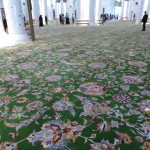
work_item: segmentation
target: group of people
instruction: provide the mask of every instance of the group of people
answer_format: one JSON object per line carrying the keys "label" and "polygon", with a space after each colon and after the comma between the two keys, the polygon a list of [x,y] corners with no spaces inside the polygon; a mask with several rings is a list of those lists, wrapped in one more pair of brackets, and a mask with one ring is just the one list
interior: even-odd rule
{"label": "group of people", "polygon": [[[67,12],[65,16],[63,15],[65,14],[60,14],[59,16],[59,20],[61,24],[67,23],[65,24],[70,24],[69,14]],[[102,20],[102,24],[108,19],[117,19],[118,21],[118,15],[114,15],[110,14],[111,15],[107,14],[101,14],[101,16],[100,16]],[[143,21],[143,27],[142,31],[145,31],[146,25],[147,19],[148,21],[148,16],[145,10],[145,13],[141,21],[142,23]],[[43,22],[43,18],[41,14],[39,17],[39,25],[40,27],[44,26]],[[3,21],[5,32],[7,29],[7,22],[5,17],[3,20]],[[73,13],[72,16],[72,24],[74,24],[75,19]],[[48,19],[46,15],[45,17],[45,22],[46,26],[48,23]]]}
{"label": "group of people", "polygon": [[112,20],[113,19],[118,20],[118,15],[114,15],[110,13],[111,14],[101,14],[100,19],[101,17],[102,23],[102,24],[107,20]]}
{"label": "group of people", "polygon": [[[41,14],[39,17],[39,25],[40,27],[44,26],[43,22],[43,18]],[[45,17],[45,23],[47,26],[48,23],[48,19],[46,15]]]}
{"label": "group of people", "polygon": [[[111,15],[105,14],[101,14],[101,16],[100,16],[102,20],[102,24],[104,24],[105,21],[109,19],[109,20],[113,19],[117,19],[118,21],[118,15],[114,15],[110,14]],[[146,27],[146,25],[148,18],[147,12],[145,10],[145,13],[141,21],[142,23],[143,21],[143,26],[142,31],[145,31]],[[135,15],[134,13],[133,19],[135,19]]]}
{"label": "group of people", "polygon": [[[69,14],[67,12],[65,16],[63,15],[65,14],[60,14],[59,17],[60,24],[66,24],[64,23],[69,24],[70,24]],[[72,24],[74,24],[75,20],[73,13],[72,16]]]}

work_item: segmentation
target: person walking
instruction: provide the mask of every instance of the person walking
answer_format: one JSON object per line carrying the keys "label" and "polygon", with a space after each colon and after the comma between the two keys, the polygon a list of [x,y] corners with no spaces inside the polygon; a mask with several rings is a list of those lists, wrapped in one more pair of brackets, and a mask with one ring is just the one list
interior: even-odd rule
{"label": "person walking", "polygon": [[145,10],[145,15],[143,17],[141,22],[143,22],[143,27],[142,31],[145,31],[146,25],[147,19],[148,21],[148,16]]}
{"label": "person walking", "polygon": [[48,25],[48,19],[46,15],[45,18],[45,24]]}
{"label": "person walking", "polygon": [[43,23],[43,19],[41,14],[39,17],[39,26],[44,26]]}

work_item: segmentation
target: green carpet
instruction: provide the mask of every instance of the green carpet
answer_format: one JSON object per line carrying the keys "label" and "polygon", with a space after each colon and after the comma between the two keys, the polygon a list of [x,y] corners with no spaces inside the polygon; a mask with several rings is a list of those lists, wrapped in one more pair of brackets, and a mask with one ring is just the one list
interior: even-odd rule
{"label": "green carpet", "polygon": [[118,22],[116,23],[110,23],[97,27],[77,27],[76,25],[62,26],[57,23],[52,24],[42,28],[36,27],[36,41],[27,44],[4,48],[0,49],[0,150],[60,150],[150,150],[150,117],[144,113],[145,108],[150,107],[150,27],[148,24],[145,32],[141,31],[142,25],[136,25],[131,22]]}

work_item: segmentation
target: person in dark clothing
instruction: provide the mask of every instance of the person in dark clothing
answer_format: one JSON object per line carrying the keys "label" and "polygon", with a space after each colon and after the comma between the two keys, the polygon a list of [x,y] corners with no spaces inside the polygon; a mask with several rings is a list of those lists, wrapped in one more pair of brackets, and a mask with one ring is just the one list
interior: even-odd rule
{"label": "person in dark clothing", "polygon": [[43,19],[41,14],[39,17],[39,26],[44,26],[43,23]]}
{"label": "person in dark clothing", "polygon": [[102,22],[102,26],[106,20],[106,14],[101,14]]}
{"label": "person in dark clothing", "polygon": [[66,24],[70,24],[69,18],[69,14],[67,12],[65,16],[66,22]]}
{"label": "person in dark clothing", "polygon": [[3,20],[3,25],[6,33],[7,29],[7,21],[5,17]]}
{"label": "person in dark clothing", "polygon": [[65,22],[64,18],[65,20],[64,15],[64,14],[60,15],[62,16],[62,22],[60,23],[64,24],[64,20]]}
{"label": "person in dark clothing", "polygon": [[145,10],[145,15],[143,17],[141,22],[143,22],[143,27],[142,31],[145,31],[146,25],[147,19],[148,21],[148,16]]}
{"label": "person in dark clothing", "polygon": [[45,17],[45,23],[47,26],[48,23],[48,19],[46,15]]}

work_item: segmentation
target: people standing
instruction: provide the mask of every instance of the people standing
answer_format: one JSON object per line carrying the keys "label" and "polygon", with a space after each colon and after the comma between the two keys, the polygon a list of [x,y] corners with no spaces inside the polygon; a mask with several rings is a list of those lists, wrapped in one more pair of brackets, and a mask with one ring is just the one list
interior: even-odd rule
{"label": "people standing", "polygon": [[45,24],[48,25],[48,19],[46,15],[45,18]]}
{"label": "people standing", "polygon": [[143,17],[141,22],[143,22],[143,27],[142,31],[145,31],[146,25],[147,19],[148,21],[148,16],[145,10],[145,15]]}
{"label": "people standing", "polygon": [[101,14],[102,22],[102,26],[106,20],[106,14]]}
{"label": "people standing", "polygon": [[69,14],[67,12],[65,16],[66,22],[66,24],[70,24],[69,19]]}
{"label": "people standing", "polygon": [[134,12],[133,19],[134,21],[136,17],[135,13]]}
{"label": "people standing", "polygon": [[40,28],[42,26],[44,26],[43,23],[43,19],[41,14],[39,17],[39,24]]}
{"label": "people standing", "polygon": [[64,23],[64,14],[61,15],[62,23],[63,25]]}

